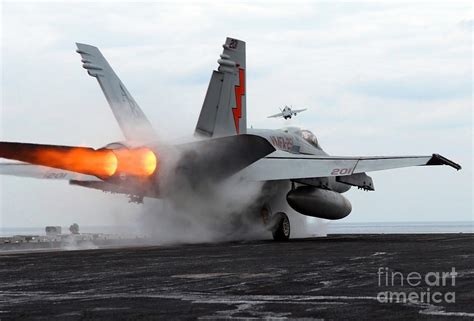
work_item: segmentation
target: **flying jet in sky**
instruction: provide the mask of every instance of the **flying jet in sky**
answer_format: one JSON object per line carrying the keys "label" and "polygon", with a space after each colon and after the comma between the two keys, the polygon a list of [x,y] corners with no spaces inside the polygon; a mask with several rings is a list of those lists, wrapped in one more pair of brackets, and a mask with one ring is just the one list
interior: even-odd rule
{"label": "flying jet in sky", "polygon": [[280,108],[281,112],[267,117],[269,118],[273,118],[282,117],[285,119],[290,119],[293,117],[291,116],[296,116],[297,114],[306,110],[307,110],[306,108],[297,110],[293,110],[291,107],[284,105],[286,106],[282,109],[281,110]]}
{"label": "flying jet in sky", "polygon": [[187,143],[169,146],[160,141],[146,116],[98,49],[93,46],[77,43],[77,50],[89,75],[97,79],[104,94],[123,133],[125,140],[112,143],[100,148],[8,142],[0,142],[0,157],[16,161],[0,163],[0,174],[41,178],[68,180],[71,185],[128,195],[131,201],[139,203],[146,197],[166,200],[182,192],[184,188],[197,196],[205,194],[223,182],[234,179],[245,182],[262,182],[261,194],[249,208],[243,211],[242,215],[254,215],[256,224],[264,224],[272,233],[275,240],[287,240],[290,235],[290,222],[286,213],[292,209],[304,215],[334,220],[346,217],[352,210],[350,202],[342,194],[354,186],[367,191],[374,191],[373,181],[368,172],[415,166],[447,165],[459,170],[461,166],[438,154],[422,156],[330,156],[324,151],[315,135],[309,130],[292,127],[276,130],[247,128],[245,42],[227,37],[218,61],[218,69],[213,71],[195,130],[196,140]]}

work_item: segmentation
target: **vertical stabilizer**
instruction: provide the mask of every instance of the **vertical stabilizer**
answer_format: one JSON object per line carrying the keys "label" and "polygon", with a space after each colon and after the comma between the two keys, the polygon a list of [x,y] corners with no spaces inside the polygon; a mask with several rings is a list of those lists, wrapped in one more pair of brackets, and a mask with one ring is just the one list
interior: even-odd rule
{"label": "vertical stabilizer", "polygon": [[227,38],[225,43],[223,52],[218,60],[219,66],[217,71],[213,71],[206,95],[196,127],[195,134],[202,136],[213,137],[227,136],[239,134],[245,134],[247,130],[246,115],[246,69],[245,42],[237,39]]}
{"label": "vertical stabilizer", "polygon": [[145,142],[157,139],[151,124],[148,120],[143,112],[111,67],[98,48],[85,44],[77,43],[77,51],[82,57],[83,68],[87,70],[89,75],[97,79],[104,94],[121,129],[126,139],[130,141],[141,142]]}

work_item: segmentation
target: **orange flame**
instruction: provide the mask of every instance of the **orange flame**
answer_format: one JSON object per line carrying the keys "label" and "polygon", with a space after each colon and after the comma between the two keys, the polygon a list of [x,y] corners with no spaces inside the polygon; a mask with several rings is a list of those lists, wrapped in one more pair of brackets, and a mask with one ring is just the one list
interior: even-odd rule
{"label": "orange flame", "polygon": [[95,150],[91,148],[81,147],[73,147],[46,145],[15,143],[0,142],[0,157],[17,160],[33,164],[56,168],[99,177],[103,178],[110,177],[116,174],[124,174],[134,176],[149,176],[154,173],[158,166],[158,161],[156,155],[149,148],[106,150],[108,149]]}
{"label": "orange flame", "polygon": [[77,148],[73,148],[69,151],[65,152],[52,149],[41,150],[37,152],[38,163],[41,165],[68,170],[71,171],[101,177],[108,177],[114,175],[117,169],[118,159],[112,151],[108,150],[97,150]]}
{"label": "orange flame", "polygon": [[138,148],[136,149],[118,149],[113,151],[118,160],[118,166],[115,172],[136,176],[148,176],[154,173],[157,167],[157,157],[152,151],[147,148]]}

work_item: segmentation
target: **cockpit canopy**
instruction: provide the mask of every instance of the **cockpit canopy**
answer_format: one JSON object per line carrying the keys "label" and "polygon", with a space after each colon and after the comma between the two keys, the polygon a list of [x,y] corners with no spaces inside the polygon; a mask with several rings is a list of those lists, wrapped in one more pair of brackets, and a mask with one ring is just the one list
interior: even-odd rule
{"label": "cockpit canopy", "polygon": [[311,132],[311,131],[304,129],[302,130],[301,131],[301,135],[303,138],[304,139],[313,146],[319,149],[321,149],[318,142],[316,135]]}
{"label": "cockpit canopy", "polygon": [[314,134],[310,131],[306,129],[302,129],[297,127],[288,127],[284,129],[287,132],[296,134],[300,136],[307,142],[311,145],[316,148],[321,149],[321,148],[317,139],[316,135]]}

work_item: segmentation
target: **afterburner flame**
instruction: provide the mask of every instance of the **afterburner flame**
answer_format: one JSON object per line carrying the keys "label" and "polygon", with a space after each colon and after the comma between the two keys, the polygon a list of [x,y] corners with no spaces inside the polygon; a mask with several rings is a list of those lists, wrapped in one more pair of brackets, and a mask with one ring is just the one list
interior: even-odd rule
{"label": "afterburner flame", "polygon": [[113,150],[105,149],[95,150],[91,148],[32,144],[1,142],[0,145],[0,158],[12,159],[33,164],[46,166],[99,177],[106,178],[116,175],[121,174],[144,177],[152,175],[156,170],[158,166],[158,161],[156,155],[149,148],[125,149],[127,148]]}
{"label": "afterburner flame", "polygon": [[117,169],[118,161],[114,153],[108,150],[97,150],[81,148],[71,148],[71,150],[65,152],[65,151],[50,149],[41,150],[37,152],[37,164],[71,171],[101,177],[108,177],[114,175]]}
{"label": "afterburner flame", "polygon": [[121,173],[129,175],[138,176],[148,176],[154,173],[157,167],[157,163],[158,163],[156,155],[152,151],[147,148],[139,148],[135,149],[118,149],[113,151],[118,160],[117,173]]}

